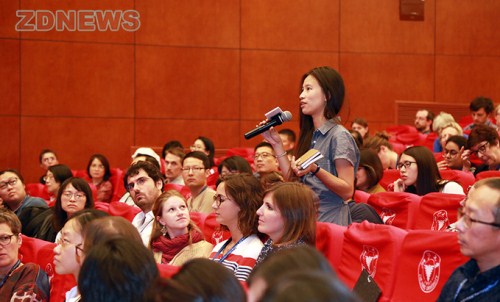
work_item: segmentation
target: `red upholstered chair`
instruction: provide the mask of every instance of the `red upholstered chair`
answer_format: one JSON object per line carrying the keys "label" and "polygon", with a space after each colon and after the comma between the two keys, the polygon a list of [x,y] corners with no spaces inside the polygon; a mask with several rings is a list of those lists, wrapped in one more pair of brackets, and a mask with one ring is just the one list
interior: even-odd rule
{"label": "red upholstered chair", "polygon": [[405,133],[397,134],[396,138],[396,142],[398,142],[406,146],[424,145],[423,144],[424,139],[425,141],[425,135],[419,133],[407,132],[409,133]]}
{"label": "red upholstered chair", "polygon": [[203,225],[204,227],[205,220],[208,215],[204,213],[198,212],[190,212],[190,219],[201,229],[199,230],[203,230]]}
{"label": "red upholstered chair", "polygon": [[94,204],[95,209],[105,212],[109,214],[109,203],[101,202],[96,201]]}
{"label": "red upholstered chair", "polygon": [[317,250],[321,252],[329,261],[332,266],[336,269],[338,268],[340,263],[344,236],[347,227],[334,224],[330,223],[320,222],[316,222],[316,246]]}
{"label": "red upholstered chair", "polygon": [[398,179],[400,175],[399,170],[393,169],[387,169],[383,171],[383,176],[379,183],[383,188],[387,190],[387,186],[392,183]]}
{"label": "red upholstered chair", "polygon": [[362,203],[366,203],[371,195],[372,194],[359,190],[355,190],[353,198],[357,203],[362,202]]}
{"label": "red upholstered chair", "polygon": [[496,177],[500,177],[500,171],[497,171],[494,170],[490,171],[483,171],[478,173],[475,178],[476,178],[476,181],[479,180],[486,178]]}
{"label": "red upholstered chair", "polygon": [[141,211],[140,208],[126,204],[121,202],[113,202],[109,203],[109,214],[113,216],[120,216],[130,221],[132,221],[137,214]]}
{"label": "red upholstered chair", "polygon": [[383,292],[379,301],[390,301],[394,289],[395,277],[402,243],[407,231],[392,226],[377,224],[372,224],[365,221],[361,223],[355,223],[349,226],[344,235],[344,240],[340,265],[337,271],[339,277],[351,290],[359,277],[364,267],[374,279]]}
{"label": "red upholstered chair", "polygon": [[228,231],[222,231],[220,228],[220,224],[216,221],[216,217],[215,213],[210,213],[206,218],[202,230],[205,237],[205,240],[215,245],[219,242],[229,238],[230,236],[230,232]]}
{"label": "red upholstered chair", "polygon": [[113,194],[111,200],[112,201],[119,201],[119,200],[123,195],[126,191],[126,190],[123,184],[123,179],[124,171],[119,168],[111,168],[110,171],[111,171],[111,175],[109,179],[109,180],[112,184],[113,188]]}
{"label": "red upholstered chair", "polygon": [[368,204],[374,207],[377,212],[384,222],[386,224],[395,226],[400,228],[407,229],[409,225],[413,225],[413,220],[418,209],[421,197],[414,194],[403,192],[379,192],[381,193],[372,194],[368,200]]}
{"label": "red upholstered chair", "polygon": [[28,195],[35,197],[39,197],[47,201],[50,200],[50,196],[45,185],[40,183],[30,183],[25,185],[25,188]]}
{"label": "red upholstered chair", "polygon": [[216,182],[219,177],[218,169],[215,167],[213,167],[210,171],[211,174],[207,177],[207,185],[213,188],[216,184]]}
{"label": "red upholstered chair", "polygon": [[390,126],[385,129],[387,133],[391,134],[392,136],[397,135],[403,133],[416,133],[418,132],[414,126],[412,125],[393,125],[395,126]]}
{"label": "red upholstered chair", "polygon": [[463,187],[465,193],[467,191],[469,187],[469,186],[473,185],[476,180],[473,174],[469,172],[465,172],[460,170],[439,170],[440,174],[443,179],[450,180],[454,181],[458,183]]}
{"label": "red upholstered chair", "polygon": [[164,190],[165,192],[169,190],[175,190],[179,192],[187,199],[191,196],[191,193],[188,187],[183,185],[177,184],[165,184],[164,186]]}
{"label": "red upholstered chair", "polygon": [[177,273],[180,269],[180,267],[167,264],[157,264],[158,269],[161,277],[164,278],[170,278]]}
{"label": "red upholstered chair", "polygon": [[457,240],[457,233],[453,232],[438,232],[427,230],[410,230],[404,239],[396,274],[393,298],[392,301],[436,301],[440,293],[443,286],[449,277],[456,268],[466,262],[468,258],[462,255]]}
{"label": "red upholstered chair", "polygon": [[460,202],[464,199],[463,195],[441,193],[437,192],[422,195],[419,208],[413,221],[414,225],[409,225],[409,229],[422,229],[440,231],[444,231],[447,229],[448,225],[457,221],[457,213],[460,206]]}

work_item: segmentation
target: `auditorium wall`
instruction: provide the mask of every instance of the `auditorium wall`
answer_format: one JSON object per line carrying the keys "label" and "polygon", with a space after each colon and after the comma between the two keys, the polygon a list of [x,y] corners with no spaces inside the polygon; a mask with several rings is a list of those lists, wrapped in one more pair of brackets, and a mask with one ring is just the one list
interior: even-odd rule
{"label": "auditorium wall", "polygon": [[[182,1],[160,0],[81,0],[69,1],[47,0],[11,0],[0,2],[0,116],[2,149],[0,168],[19,168],[28,182],[34,182],[42,172],[38,163],[38,153],[43,147],[57,150],[61,161],[74,169],[84,169],[90,155],[97,152],[105,154],[113,167],[126,167],[130,160],[131,146],[162,146],[167,140],[178,139],[187,147],[199,134],[212,138],[217,148],[255,145],[260,138],[245,141],[243,133],[254,127],[267,111],[277,106],[292,112],[294,120],[286,125],[298,131],[298,95],[301,75],[313,67],[323,65],[333,66],[343,75],[347,91],[345,106],[340,115],[345,124],[358,116],[367,118],[373,133],[395,123],[395,100],[402,100],[467,104],[474,96],[485,95],[500,103],[500,20],[500,0],[457,1],[453,0],[425,0],[425,21],[401,21],[399,17],[399,1],[347,0],[215,0],[190,0]],[[21,11],[119,11],[134,10],[139,13],[140,27],[134,31],[119,30],[89,31],[18,31],[15,26],[21,20],[15,13]]]}

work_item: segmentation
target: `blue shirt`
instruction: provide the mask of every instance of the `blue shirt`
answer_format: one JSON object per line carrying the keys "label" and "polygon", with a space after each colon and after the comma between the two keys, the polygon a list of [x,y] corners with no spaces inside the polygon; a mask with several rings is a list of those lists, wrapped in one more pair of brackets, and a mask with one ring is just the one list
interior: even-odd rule
{"label": "blue shirt", "polygon": [[35,207],[33,206],[39,207],[48,208],[47,202],[41,198],[37,197],[32,197],[28,195],[27,194],[21,203],[21,206],[16,210],[13,212],[19,217],[23,210],[24,209],[28,207]]}

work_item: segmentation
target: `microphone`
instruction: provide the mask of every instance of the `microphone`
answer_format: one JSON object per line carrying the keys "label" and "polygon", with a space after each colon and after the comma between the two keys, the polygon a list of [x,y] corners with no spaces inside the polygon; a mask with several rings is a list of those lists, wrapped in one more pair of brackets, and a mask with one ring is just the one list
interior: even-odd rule
{"label": "microphone", "polygon": [[268,130],[272,127],[279,125],[280,125],[284,122],[289,121],[292,119],[292,114],[288,111],[283,111],[285,112],[280,112],[270,118],[268,122],[244,134],[245,139],[250,139]]}

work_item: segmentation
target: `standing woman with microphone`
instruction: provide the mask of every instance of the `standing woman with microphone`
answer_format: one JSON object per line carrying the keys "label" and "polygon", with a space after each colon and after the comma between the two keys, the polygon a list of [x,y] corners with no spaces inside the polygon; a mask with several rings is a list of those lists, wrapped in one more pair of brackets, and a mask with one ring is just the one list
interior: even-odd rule
{"label": "standing woman with microphone", "polygon": [[[341,125],[337,116],[343,105],[345,90],[343,80],[340,74],[329,66],[314,68],[303,76],[300,97],[300,130],[298,144],[295,154],[291,161],[287,157],[280,137],[277,131],[273,128],[263,133],[263,137],[272,145],[277,156],[282,174],[289,180],[299,176],[301,182],[309,186],[318,196],[320,200],[318,217],[319,221],[335,223],[341,225],[349,225],[351,221],[349,207],[344,201],[351,198],[355,189],[355,174],[359,165],[360,154],[355,142],[348,130]],[[302,170],[297,159],[312,148],[319,150],[324,157]]]}

